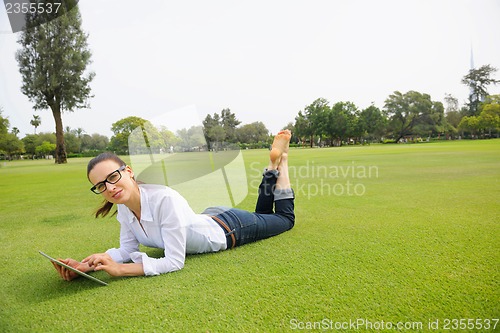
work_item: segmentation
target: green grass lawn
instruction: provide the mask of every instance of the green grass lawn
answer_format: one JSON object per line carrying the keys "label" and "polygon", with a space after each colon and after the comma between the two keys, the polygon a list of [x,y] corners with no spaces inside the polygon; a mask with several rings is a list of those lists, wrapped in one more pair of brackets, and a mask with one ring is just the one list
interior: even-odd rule
{"label": "green grass lawn", "polygon": [[[291,149],[290,156],[292,182],[296,192],[296,225],[293,230],[277,237],[221,253],[189,256],[182,271],[155,277],[111,278],[102,271],[94,274],[110,284],[106,288],[82,278],[69,283],[59,279],[49,262],[38,254],[38,249],[57,257],[82,258],[118,245],[119,225],[114,218],[93,219],[92,213],[101,200],[87,189],[91,186],[86,179],[86,159],[70,159],[68,165],[54,165],[52,161],[0,162],[0,239],[2,246],[0,257],[0,332],[94,331],[125,332],[255,332],[290,331],[301,328],[329,329],[336,323],[363,320],[373,323],[422,322],[422,329],[417,326],[405,331],[430,331],[428,324],[440,319],[438,331],[443,331],[447,319],[491,319],[500,318],[500,140],[431,143],[410,145],[381,145],[318,149]],[[238,206],[253,210],[259,170],[264,168],[267,150],[244,151],[251,194]],[[144,249],[151,255],[162,256],[162,250]],[[359,332],[370,327],[359,326]]]}

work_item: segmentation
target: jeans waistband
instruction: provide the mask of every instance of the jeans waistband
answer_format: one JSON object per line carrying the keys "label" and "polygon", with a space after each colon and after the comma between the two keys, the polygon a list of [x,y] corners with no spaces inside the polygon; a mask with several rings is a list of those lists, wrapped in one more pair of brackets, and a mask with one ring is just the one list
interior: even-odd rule
{"label": "jeans waistband", "polygon": [[[235,233],[234,235],[235,230],[231,230],[229,226],[223,221],[219,218],[215,216],[211,216],[211,217],[215,222],[219,224],[220,227],[224,230],[227,241],[227,247],[233,249],[236,245],[236,240]],[[231,243],[228,242],[231,241]]]}

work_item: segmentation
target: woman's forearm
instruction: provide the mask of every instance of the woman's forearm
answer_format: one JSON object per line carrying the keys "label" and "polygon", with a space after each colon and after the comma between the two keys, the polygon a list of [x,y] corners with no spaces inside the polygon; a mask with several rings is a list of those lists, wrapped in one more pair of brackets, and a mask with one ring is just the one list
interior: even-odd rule
{"label": "woman's forearm", "polygon": [[119,276],[142,276],[144,275],[144,271],[142,263],[129,263],[125,264],[120,264],[120,269]]}

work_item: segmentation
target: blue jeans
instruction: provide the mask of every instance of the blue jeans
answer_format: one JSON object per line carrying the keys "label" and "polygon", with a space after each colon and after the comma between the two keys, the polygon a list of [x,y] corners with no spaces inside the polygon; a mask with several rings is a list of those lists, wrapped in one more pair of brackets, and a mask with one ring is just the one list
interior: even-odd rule
{"label": "blue jeans", "polygon": [[220,224],[217,219],[221,220],[231,229],[229,234],[225,228],[221,226],[226,234],[228,249],[233,247],[232,240],[230,233],[234,233],[236,244],[233,246],[239,246],[277,235],[293,228],[295,219],[294,208],[294,194],[292,189],[279,190],[275,189],[278,173],[272,170],[264,172],[263,178],[259,187],[259,194],[256,205],[255,212],[251,212],[236,208],[218,207],[211,207],[206,209],[203,213],[213,216],[215,221]]}

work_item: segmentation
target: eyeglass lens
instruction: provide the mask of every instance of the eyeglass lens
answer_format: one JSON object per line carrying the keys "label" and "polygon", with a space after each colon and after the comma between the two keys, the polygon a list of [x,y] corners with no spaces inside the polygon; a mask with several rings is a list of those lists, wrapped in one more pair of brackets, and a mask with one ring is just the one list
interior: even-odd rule
{"label": "eyeglass lens", "polygon": [[95,190],[94,192],[102,193],[103,192],[106,190],[106,183],[114,184],[117,182],[121,179],[121,174],[119,170],[116,170],[107,177],[106,180],[95,185]]}

